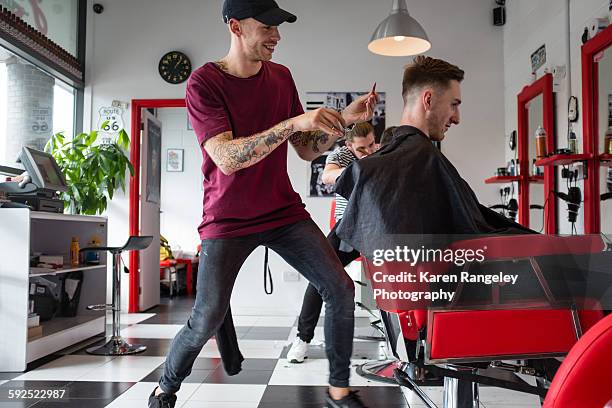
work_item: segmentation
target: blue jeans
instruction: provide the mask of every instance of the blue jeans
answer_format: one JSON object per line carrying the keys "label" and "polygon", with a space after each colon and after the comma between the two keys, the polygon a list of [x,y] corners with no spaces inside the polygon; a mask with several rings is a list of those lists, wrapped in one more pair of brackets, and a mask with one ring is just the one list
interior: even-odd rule
{"label": "blue jeans", "polygon": [[326,352],[330,368],[329,385],[337,387],[348,387],[354,328],[354,285],[328,241],[313,221],[309,219],[256,234],[224,239],[207,239],[202,241],[195,302],[187,324],[181,329],[172,342],[165,364],[164,373],[160,381],[160,388],[167,393],[177,393],[182,382],[190,373],[195,360],[204,345],[222,324],[229,307],[232,290],[239,271],[246,258],[259,246],[263,245],[273,250],[315,286],[325,302],[326,308],[324,331],[326,342]]}

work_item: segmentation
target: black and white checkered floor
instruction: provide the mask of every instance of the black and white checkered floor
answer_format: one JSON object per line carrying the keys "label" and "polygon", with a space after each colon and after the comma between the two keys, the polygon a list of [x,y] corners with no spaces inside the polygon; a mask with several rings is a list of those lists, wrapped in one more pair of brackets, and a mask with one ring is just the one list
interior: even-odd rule
{"label": "black and white checkered floor", "polygon": [[[0,407],[23,408],[28,407],[129,408],[146,407],[148,396],[159,379],[171,340],[187,319],[193,300],[188,298],[176,298],[171,301],[167,299],[150,313],[122,315],[122,335],[131,342],[147,345],[146,352],[133,356],[111,357],[86,355],[83,346],[55,354],[32,364],[25,373],[0,373]],[[191,374],[184,382],[178,394],[177,408],[270,408],[291,407],[320,408],[324,406],[328,366],[322,344],[323,334],[321,318],[308,358],[303,364],[289,364],[285,358],[289,347],[296,334],[296,318],[284,316],[234,316],[241,350],[246,359],[241,373],[232,377],[225,375],[214,338],[205,346],[196,361]],[[360,391],[360,396],[369,407],[424,407],[415,395],[400,387],[367,380],[356,374],[355,367],[367,360],[385,359],[383,350],[377,342],[355,340],[354,347],[351,386]],[[488,408],[524,408],[540,406],[537,397],[496,388],[481,387],[481,406]],[[66,389],[62,398],[55,400],[16,400],[10,398],[10,390]],[[442,387],[429,387],[425,391],[441,407]],[[371,334],[367,318],[357,318],[356,331],[362,334]]]}

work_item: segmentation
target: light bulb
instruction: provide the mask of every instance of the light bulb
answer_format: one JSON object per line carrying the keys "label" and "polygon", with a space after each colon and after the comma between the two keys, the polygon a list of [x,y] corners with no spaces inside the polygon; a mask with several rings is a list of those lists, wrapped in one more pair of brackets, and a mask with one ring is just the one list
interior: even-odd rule
{"label": "light bulb", "polygon": [[395,41],[399,42],[403,41],[406,37],[404,36],[395,36],[393,37]]}

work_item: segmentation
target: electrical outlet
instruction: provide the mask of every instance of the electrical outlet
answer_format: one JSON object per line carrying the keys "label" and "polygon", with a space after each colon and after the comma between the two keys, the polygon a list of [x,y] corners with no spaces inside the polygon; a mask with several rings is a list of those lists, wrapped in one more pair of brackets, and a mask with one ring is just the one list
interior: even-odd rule
{"label": "electrical outlet", "polygon": [[293,270],[286,270],[284,271],[283,272],[283,281],[288,282],[296,282],[300,280],[300,275],[297,271]]}

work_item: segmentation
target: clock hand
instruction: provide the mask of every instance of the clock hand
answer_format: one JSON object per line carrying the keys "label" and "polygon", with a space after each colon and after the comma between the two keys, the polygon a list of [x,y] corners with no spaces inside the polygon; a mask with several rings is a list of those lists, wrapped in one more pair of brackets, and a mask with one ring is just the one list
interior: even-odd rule
{"label": "clock hand", "polygon": [[172,70],[173,70],[173,72],[175,71],[178,66],[181,62],[182,60],[182,56],[180,56],[178,60],[175,64]]}

